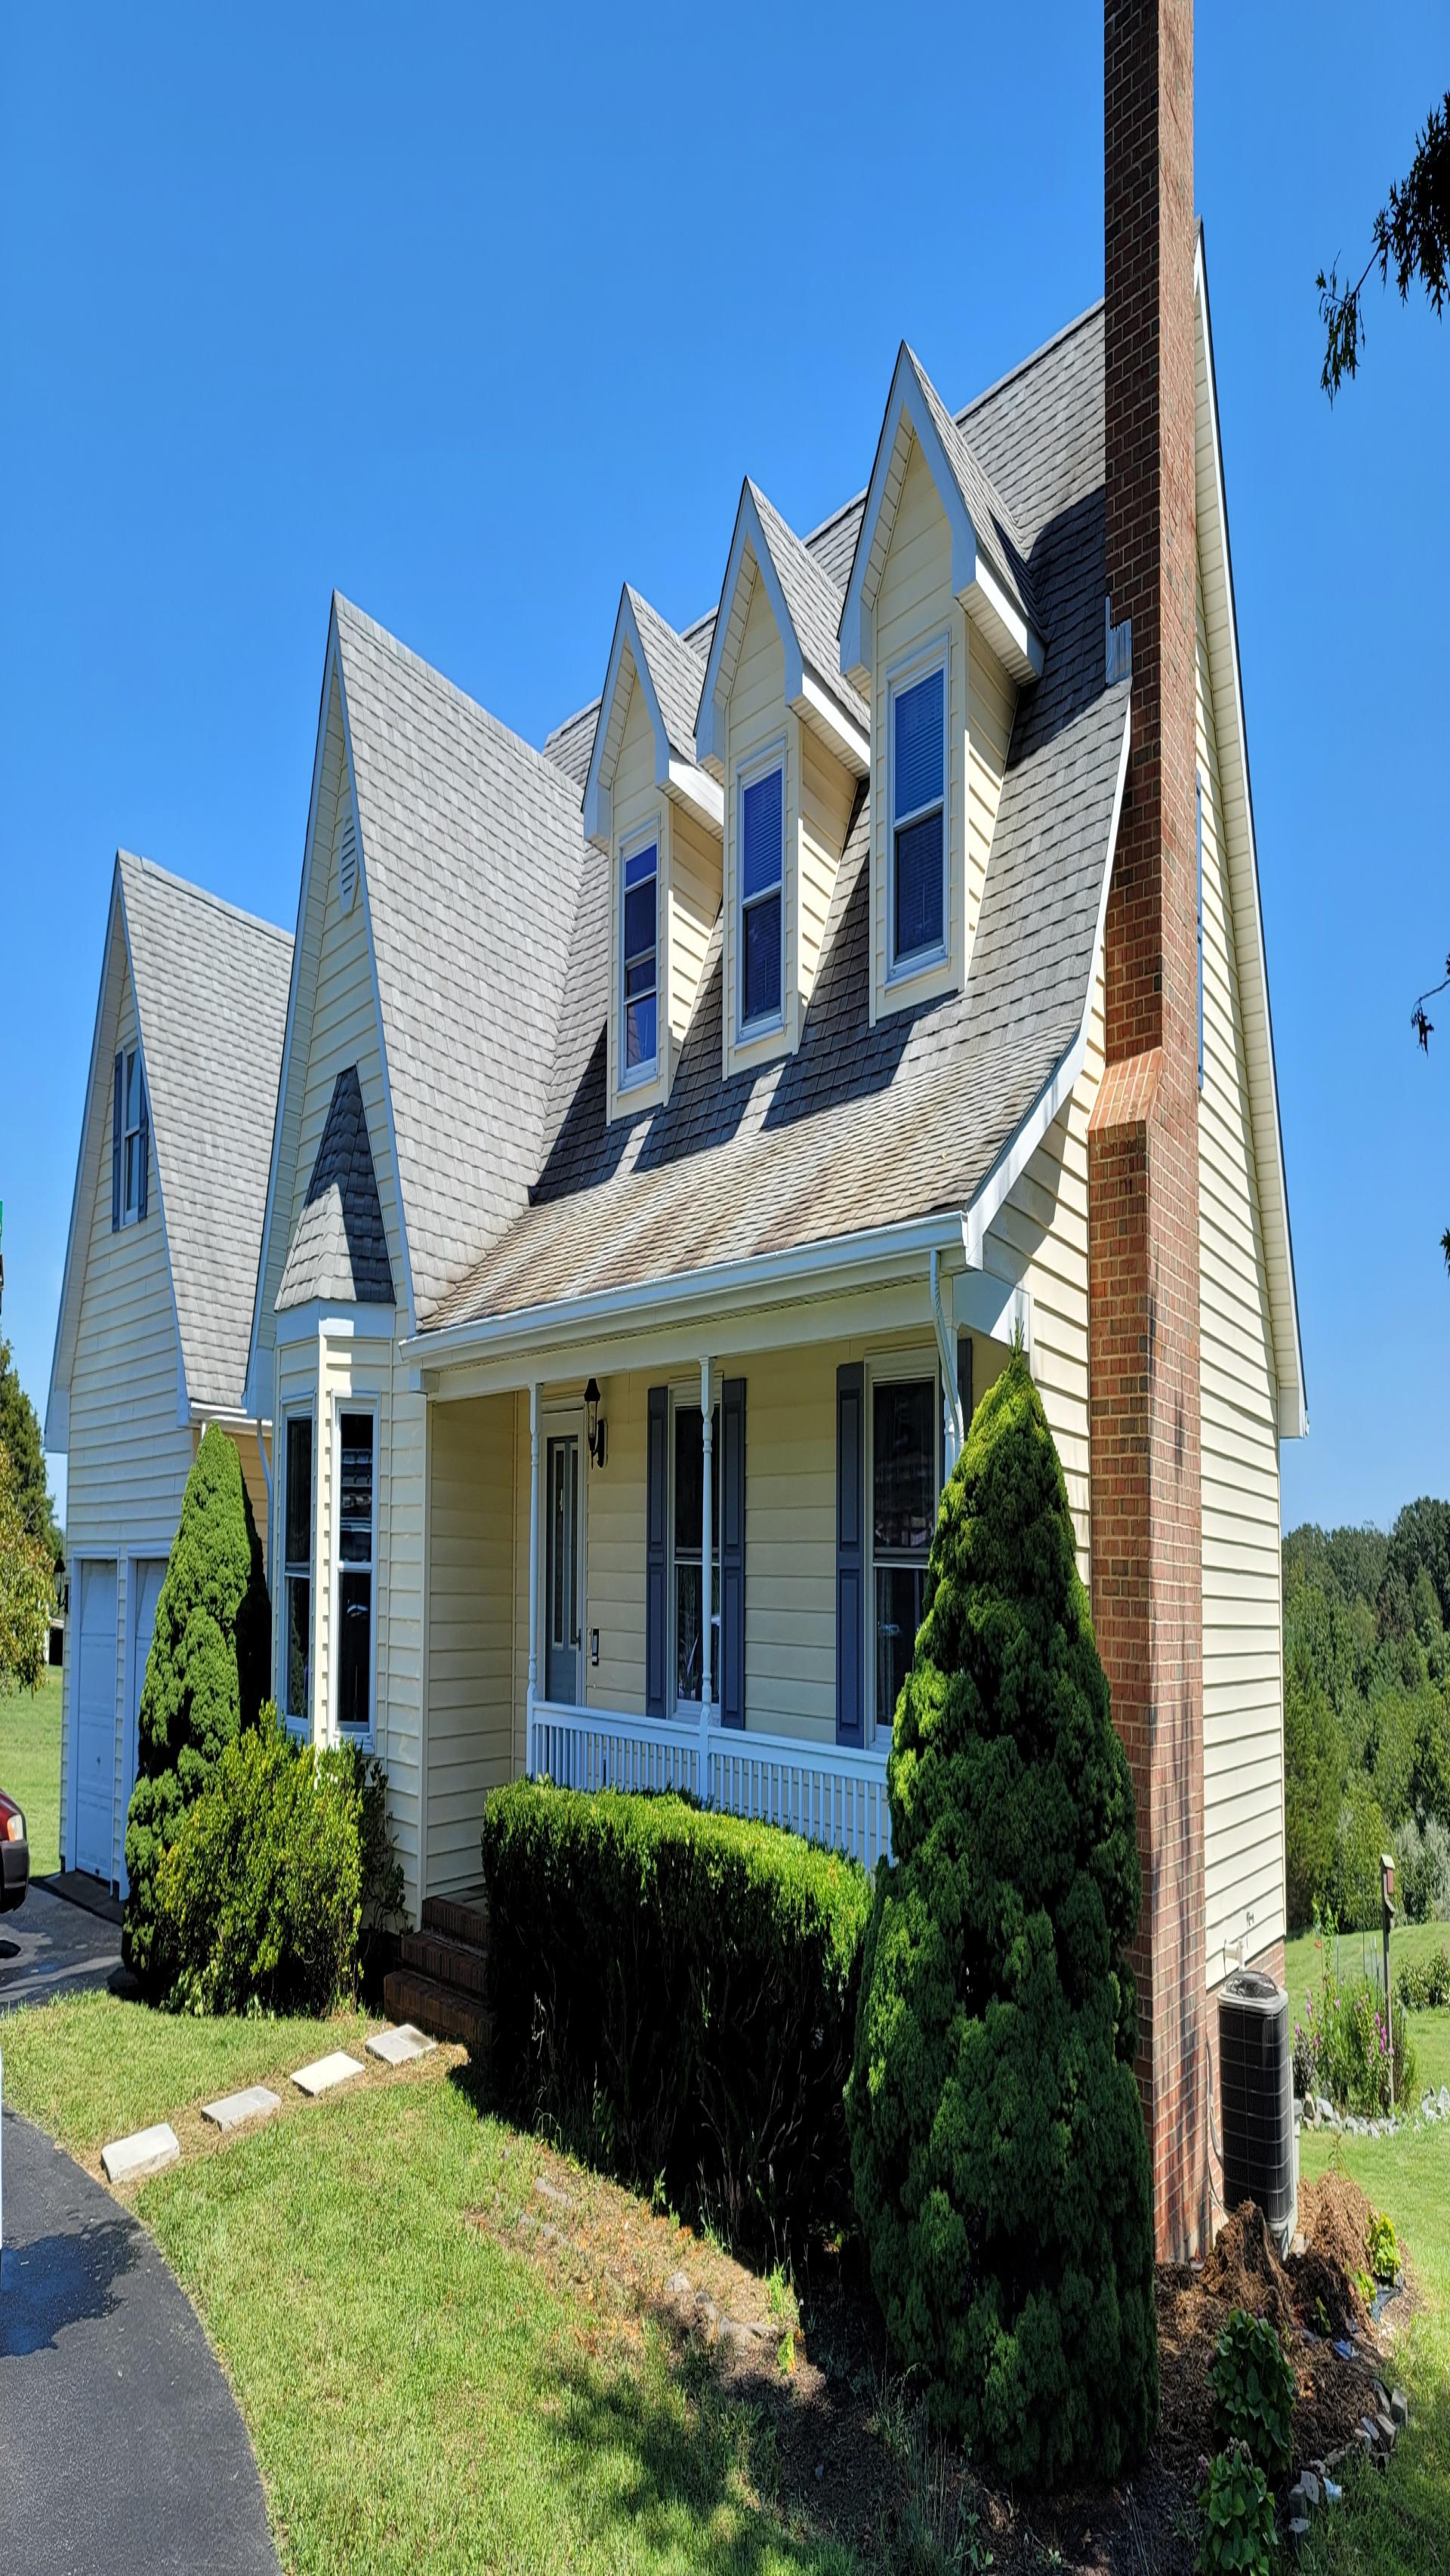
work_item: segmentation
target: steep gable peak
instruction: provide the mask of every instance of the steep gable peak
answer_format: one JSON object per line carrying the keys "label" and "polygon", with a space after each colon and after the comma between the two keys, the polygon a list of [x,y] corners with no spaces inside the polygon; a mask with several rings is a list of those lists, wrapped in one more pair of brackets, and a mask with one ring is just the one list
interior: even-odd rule
{"label": "steep gable peak", "polygon": [[723,801],[719,784],[700,764],[695,731],[703,672],[701,658],[636,590],[623,585],[584,794],[585,837],[607,854],[612,840],[612,791],[632,693],[639,686],[654,739],[657,786],[718,836],[723,825]]}
{"label": "steep gable peak", "polygon": [[725,717],[757,580],[763,584],[785,656],[784,698],[857,776],[869,769],[869,718],[863,697],[840,668],[838,634],[842,603],[838,588],[759,488],[748,476],[743,483],[700,701],[697,735],[701,763],[721,779],[725,768]]}

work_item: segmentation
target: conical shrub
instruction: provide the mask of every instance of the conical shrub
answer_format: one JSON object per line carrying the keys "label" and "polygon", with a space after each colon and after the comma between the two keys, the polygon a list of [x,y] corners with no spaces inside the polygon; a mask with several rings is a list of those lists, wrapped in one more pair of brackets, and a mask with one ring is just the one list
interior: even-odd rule
{"label": "conical shrub", "polygon": [[888,1773],[895,1865],[880,1871],[867,1945],[848,2102],[855,2194],[876,2291],[897,2357],[924,2377],[934,2421],[1000,2474],[1045,2484],[1079,2474],[1111,2477],[1144,2450],[1157,2420],[1158,2389],[1150,2170],[1134,2070],[1134,1989],[1123,1955],[1141,1898],[1131,1784],[1094,1639],[1059,1459],[1025,1361],[1019,1351],[983,1401],[941,1503],[914,1662],[898,1705]]}
{"label": "conical shrub", "polygon": [[205,1431],[186,1487],[179,1524],[158,1601],[138,1720],[138,1774],[129,1809],[125,1846],[128,1887],[123,1935],[125,1961],[150,1992],[165,1990],[171,1973],[156,1907],[156,1877],[163,1854],[174,1841],[184,1812],[211,1783],[223,1748],[256,1720],[268,1686],[269,1613],[262,1554],[235,1445],[224,1430],[213,1424]]}

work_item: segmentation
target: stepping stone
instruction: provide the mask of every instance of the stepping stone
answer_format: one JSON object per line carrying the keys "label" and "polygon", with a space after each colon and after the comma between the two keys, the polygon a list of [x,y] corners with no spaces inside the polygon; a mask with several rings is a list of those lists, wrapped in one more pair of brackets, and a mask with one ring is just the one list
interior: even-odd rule
{"label": "stepping stone", "polygon": [[180,2156],[179,2143],[169,2123],[161,2123],[104,2146],[101,2160],[107,2179],[113,2183],[131,2180],[161,2170]]}
{"label": "stepping stone", "polygon": [[410,2022],[400,2026],[387,2028],[370,2036],[366,2043],[367,2053],[391,2066],[399,2066],[431,2052],[438,2044]]}
{"label": "stepping stone", "polygon": [[310,2096],[315,2097],[365,2071],[362,2062],[340,2049],[295,2071],[291,2079],[297,2087]]}
{"label": "stepping stone", "polygon": [[251,2120],[268,2118],[281,2108],[280,2098],[267,2087],[254,2085],[202,2107],[202,2117],[225,2134]]}

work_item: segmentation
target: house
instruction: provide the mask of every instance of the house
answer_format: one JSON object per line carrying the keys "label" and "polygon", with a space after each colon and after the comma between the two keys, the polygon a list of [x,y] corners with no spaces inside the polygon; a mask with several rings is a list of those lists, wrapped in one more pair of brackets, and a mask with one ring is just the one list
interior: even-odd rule
{"label": "house", "polygon": [[242,1395],[291,960],[291,936],[124,851],[115,863],[45,1426],[46,1447],[68,1455],[68,1644],[63,1687],[60,1832],[61,1862],[125,1889],[124,1827],[136,1770],[136,1720],[155,1610],[190,1468],[205,1425],[219,1421],[235,1440],[259,1532],[268,1531],[269,1424],[243,1415]]}

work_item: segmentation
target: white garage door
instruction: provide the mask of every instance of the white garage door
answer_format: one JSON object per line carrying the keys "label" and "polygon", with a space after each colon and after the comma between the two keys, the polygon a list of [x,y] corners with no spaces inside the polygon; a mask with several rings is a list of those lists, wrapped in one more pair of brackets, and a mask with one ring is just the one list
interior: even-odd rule
{"label": "white garage door", "polygon": [[[167,1560],[138,1560],[131,1567],[130,1586],[132,1608],[131,1703],[128,1711],[123,1784],[123,1796],[127,1810],[137,1774],[139,1709],[159,1596],[167,1567]],[[122,1857],[121,1874],[123,1893],[125,1886],[125,1865]],[[121,1840],[124,1845],[125,1821],[122,1817]]]}
{"label": "white garage door", "polygon": [[115,1563],[85,1562],[80,1568],[80,1617],[74,1676],[76,1815],[76,1844],[72,1865],[109,1880],[111,1874],[117,1695],[116,1652],[117,1579]]}

